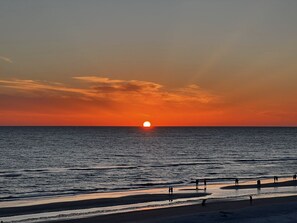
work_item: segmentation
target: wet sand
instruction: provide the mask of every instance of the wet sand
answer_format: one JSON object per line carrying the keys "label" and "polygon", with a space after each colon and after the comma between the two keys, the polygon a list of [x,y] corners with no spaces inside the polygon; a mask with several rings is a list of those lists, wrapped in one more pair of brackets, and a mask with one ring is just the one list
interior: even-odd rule
{"label": "wet sand", "polygon": [[208,193],[196,192],[198,193],[179,193],[168,195],[170,194],[143,194],[127,196],[120,197],[114,198],[102,198],[85,200],[66,202],[60,202],[45,204],[26,206],[10,207],[0,208],[0,217],[5,217],[17,215],[31,214],[43,212],[49,212],[69,210],[82,209],[103,207],[121,205],[133,204],[149,202],[170,200],[186,198],[202,197],[210,194]]}
{"label": "wet sand", "polygon": [[[297,180],[288,180],[290,181],[275,182],[277,183],[272,182],[268,183],[262,183],[260,187],[261,188],[279,187],[297,186]],[[221,187],[221,189],[246,189],[259,188],[256,183],[256,180],[254,184],[247,184],[239,185],[241,184],[234,186],[236,185],[228,186]]]}
{"label": "wet sand", "polygon": [[[266,198],[254,200],[251,205],[249,199],[238,201],[226,201],[206,203],[206,206],[198,205],[194,205],[168,208],[149,210],[136,211],[132,212],[107,215],[90,217],[86,218],[66,220],[56,221],[51,221],[57,223],[67,222],[76,223],[96,223],[100,222],[109,223],[119,222],[124,223],[130,223],[134,222],[141,223],[165,223],[202,222],[223,222],[228,220],[228,222],[257,222],[257,220],[261,220],[264,222],[297,222],[297,196],[290,196],[288,197]],[[280,221],[281,218],[284,221]]]}
{"label": "wet sand", "polygon": [[[173,195],[169,195],[166,188],[156,188],[143,190],[101,193],[64,197],[33,201],[23,201],[10,204],[7,202],[3,202],[0,207],[0,220],[13,221],[16,216],[29,215],[28,219],[41,217],[39,221],[52,222],[110,222],[167,222],[171,222],[171,219],[180,219],[172,222],[183,222],[183,218],[190,220],[185,222],[190,222],[191,217],[199,218],[196,222],[201,222],[201,216],[195,216],[202,214],[211,218],[215,216],[224,216],[230,214],[223,214],[220,212],[241,212],[241,209],[251,208],[249,200],[249,194],[255,197],[252,207],[265,206],[269,211],[263,211],[263,213],[277,213],[282,207],[296,203],[296,223],[297,221],[297,195],[295,198],[297,181],[292,181],[291,178],[281,178],[278,183],[273,183],[272,178],[261,179],[264,196],[257,190],[256,180],[241,181],[239,186],[235,186],[228,183],[216,183],[207,185],[206,192],[201,185],[197,191],[194,186],[175,187]],[[268,187],[283,187],[284,191],[280,189],[271,191]],[[206,207],[202,207],[201,201],[207,197]],[[277,209],[270,207],[272,204],[281,205]],[[184,199],[188,201],[185,203],[178,203]],[[157,205],[148,202],[162,202]],[[211,222],[208,218],[202,222]],[[51,215],[60,217],[47,217]],[[196,202],[191,202],[193,197]],[[99,209],[92,212],[94,208]],[[220,220],[213,222],[222,222]],[[65,213],[68,211],[72,213]],[[168,201],[173,200],[173,202]]]}

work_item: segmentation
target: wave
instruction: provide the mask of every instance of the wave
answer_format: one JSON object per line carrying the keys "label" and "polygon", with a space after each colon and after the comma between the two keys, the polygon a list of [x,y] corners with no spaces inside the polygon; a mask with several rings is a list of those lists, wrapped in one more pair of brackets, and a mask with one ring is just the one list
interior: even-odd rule
{"label": "wave", "polygon": [[48,197],[59,196],[70,195],[74,195],[88,193],[93,193],[106,190],[106,188],[89,188],[84,189],[80,188],[72,188],[63,190],[58,190],[40,191],[41,190],[24,193],[14,193],[14,195],[0,196],[0,201],[9,201],[21,199],[35,198]]}
{"label": "wave", "polygon": [[59,168],[54,168],[26,169],[8,170],[4,170],[0,171],[0,177],[18,177],[23,175],[27,173],[29,174],[32,173],[53,173],[57,172],[76,171],[86,171],[103,170],[107,170],[126,169],[135,169],[139,167],[135,166],[126,166],[122,165],[124,166],[108,166],[88,167],[79,167],[65,168],[67,167]]}
{"label": "wave", "polygon": [[136,158],[143,157],[141,155],[129,154],[114,154],[111,156],[116,157],[131,157],[129,158],[133,157]]}
{"label": "wave", "polygon": [[27,172],[48,172],[51,170],[49,169],[25,169],[22,171]]}
{"label": "wave", "polygon": [[187,182],[185,181],[174,181],[172,182],[153,182],[143,183],[135,184],[131,184],[131,186],[144,187],[155,186],[159,186],[174,185],[183,184]]}
{"label": "wave", "polygon": [[86,171],[101,170],[105,170],[122,169],[135,169],[138,167],[134,166],[103,166],[99,167],[82,167],[68,168],[68,170],[81,171]]}
{"label": "wave", "polygon": [[150,167],[156,168],[163,167],[169,167],[184,166],[189,166],[204,165],[217,165],[220,163],[214,162],[187,162],[185,163],[170,163],[161,165],[157,165],[147,166]]}
{"label": "wave", "polygon": [[23,175],[20,173],[7,173],[5,174],[0,174],[0,177],[9,178],[19,177]]}
{"label": "wave", "polygon": [[285,157],[283,158],[279,158],[263,159],[236,159],[232,161],[237,162],[272,162],[270,161],[275,162],[282,162],[293,161],[297,161],[297,158],[289,157]]}

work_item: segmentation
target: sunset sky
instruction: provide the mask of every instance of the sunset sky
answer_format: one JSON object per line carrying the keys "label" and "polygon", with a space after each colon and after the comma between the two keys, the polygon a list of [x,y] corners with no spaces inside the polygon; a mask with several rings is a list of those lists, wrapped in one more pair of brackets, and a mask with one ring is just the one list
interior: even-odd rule
{"label": "sunset sky", "polygon": [[297,126],[297,0],[252,0],[248,1],[232,0],[148,0],[66,0],[36,1],[0,0],[0,125],[69,125],[140,126],[144,120],[150,120],[154,126]]}

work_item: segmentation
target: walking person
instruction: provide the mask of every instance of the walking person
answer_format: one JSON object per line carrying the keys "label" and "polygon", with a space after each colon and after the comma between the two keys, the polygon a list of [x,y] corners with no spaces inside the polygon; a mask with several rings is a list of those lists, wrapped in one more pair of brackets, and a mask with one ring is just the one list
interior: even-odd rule
{"label": "walking person", "polygon": [[173,190],[171,186],[169,186],[169,191],[168,189],[169,193],[169,202],[172,202],[173,200],[171,194],[172,196],[172,192]]}
{"label": "walking person", "polygon": [[235,186],[238,186],[239,182],[239,179],[237,177],[235,180]]}
{"label": "walking person", "polygon": [[259,190],[261,187],[261,181],[259,180],[257,180],[257,186]]}
{"label": "walking person", "polygon": [[274,176],[274,183],[278,182],[278,177],[276,176]]}
{"label": "walking person", "polygon": [[199,183],[199,179],[196,179],[196,190],[198,190]]}
{"label": "walking person", "polygon": [[296,180],[296,174],[293,175],[293,180]]}
{"label": "walking person", "polygon": [[207,183],[206,179],[204,179],[204,187],[206,190]]}
{"label": "walking person", "polygon": [[203,199],[202,202],[202,206],[205,206],[206,204],[206,200],[208,199]]}

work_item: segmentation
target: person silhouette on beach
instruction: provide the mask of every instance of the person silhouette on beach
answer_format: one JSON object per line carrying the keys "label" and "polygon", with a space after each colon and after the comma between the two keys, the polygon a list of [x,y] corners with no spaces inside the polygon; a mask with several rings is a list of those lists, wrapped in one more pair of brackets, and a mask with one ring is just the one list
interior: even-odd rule
{"label": "person silhouette on beach", "polygon": [[206,204],[206,200],[208,199],[203,199],[202,202],[202,206],[205,206]]}
{"label": "person silhouette on beach", "polygon": [[239,182],[239,179],[237,177],[235,180],[235,186],[238,186]]}
{"label": "person silhouette on beach", "polygon": [[173,201],[172,196],[171,196],[173,192],[173,189],[170,185],[169,190],[169,202],[172,202]]}
{"label": "person silhouette on beach", "polygon": [[253,200],[252,196],[249,196],[250,200],[250,204],[252,204]]}
{"label": "person silhouette on beach", "polygon": [[205,189],[207,185],[207,182],[205,178],[204,180],[204,185]]}
{"label": "person silhouette on beach", "polygon": [[278,177],[276,176],[274,176],[274,183],[278,182]]}
{"label": "person silhouette on beach", "polygon": [[259,190],[261,187],[261,181],[259,180],[257,180],[257,186]]}
{"label": "person silhouette on beach", "polygon": [[296,180],[296,174],[293,175],[293,180]]}
{"label": "person silhouette on beach", "polygon": [[196,190],[198,190],[199,183],[199,179],[196,179]]}

